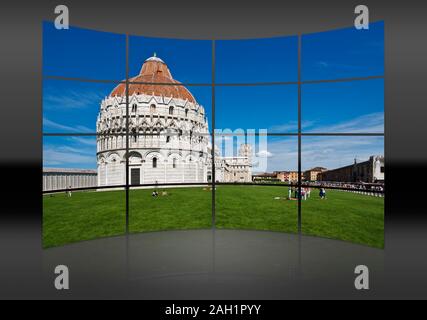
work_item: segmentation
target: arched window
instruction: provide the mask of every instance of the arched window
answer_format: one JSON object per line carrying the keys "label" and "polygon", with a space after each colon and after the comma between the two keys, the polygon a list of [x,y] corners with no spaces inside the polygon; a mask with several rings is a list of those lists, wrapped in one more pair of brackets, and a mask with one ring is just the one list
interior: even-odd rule
{"label": "arched window", "polygon": [[155,156],[152,160],[152,166],[153,168],[157,168],[157,159]]}
{"label": "arched window", "polygon": [[173,168],[176,168],[176,158],[174,158],[173,161]]}
{"label": "arched window", "polygon": [[150,104],[150,113],[155,113],[156,111],[156,107],[153,103],[151,106]]}
{"label": "arched window", "polygon": [[185,117],[188,117],[188,111],[190,110],[186,109],[185,110]]}
{"label": "arched window", "polygon": [[170,106],[169,109],[169,115],[173,115],[174,111],[174,110],[173,106]]}
{"label": "arched window", "polygon": [[166,143],[169,143],[170,141],[170,136],[167,136],[166,139]]}
{"label": "arched window", "polygon": [[135,113],[137,112],[137,104],[133,104],[132,107],[132,112]]}

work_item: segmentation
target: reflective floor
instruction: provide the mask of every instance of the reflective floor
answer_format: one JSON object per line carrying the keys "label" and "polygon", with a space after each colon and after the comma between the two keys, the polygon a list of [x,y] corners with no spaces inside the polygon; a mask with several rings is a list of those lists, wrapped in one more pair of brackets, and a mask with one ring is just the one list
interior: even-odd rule
{"label": "reflective floor", "polygon": [[[263,299],[349,297],[358,297],[362,294],[354,289],[354,269],[356,265],[363,264],[368,265],[371,277],[382,273],[384,264],[384,250],[377,249],[335,240],[280,233],[257,231],[227,230],[189,230],[145,233],[89,241],[43,250],[43,272],[46,277],[54,279],[52,271],[57,264],[66,264],[70,269],[70,290],[65,294],[70,298],[129,298],[152,299]],[[363,293],[365,298],[375,294],[374,289]],[[49,290],[57,297],[52,285]]]}

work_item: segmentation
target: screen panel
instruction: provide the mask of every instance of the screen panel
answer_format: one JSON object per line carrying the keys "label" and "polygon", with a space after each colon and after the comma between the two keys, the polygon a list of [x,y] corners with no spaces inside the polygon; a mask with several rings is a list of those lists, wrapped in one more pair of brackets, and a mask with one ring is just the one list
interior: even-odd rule
{"label": "screen panel", "polygon": [[[52,136],[54,137],[44,137],[43,142],[43,207],[43,247],[49,247],[62,245],[73,242],[123,234],[125,230],[125,192],[123,187],[124,181],[120,178],[124,172],[125,166],[119,159],[118,154],[112,154],[107,160],[97,155],[97,137],[68,136],[64,137]],[[106,185],[118,187],[108,189],[96,188]]]}
{"label": "screen panel", "polygon": [[[121,84],[117,83],[105,83],[74,81],[67,80],[43,79],[43,133],[94,134],[100,129],[96,126],[104,126],[109,129],[109,133],[116,131],[116,123],[120,123],[125,120],[126,112],[126,101],[125,97],[118,97],[108,98],[115,88]],[[112,122],[107,124],[104,118],[98,118],[101,108],[112,115]]]}
{"label": "screen panel", "polygon": [[53,22],[43,22],[43,76],[67,77],[91,79],[96,80],[114,80],[119,81],[126,78],[126,36],[122,34],[117,34],[86,29],[70,26],[70,29],[56,29]]}
{"label": "screen panel", "polygon": [[384,133],[384,79],[370,79],[372,80],[341,82],[329,83],[331,82],[307,84],[302,84],[302,131],[312,133]]}
{"label": "screen panel", "polygon": [[302,221],[302,234],[345,240],[381,248],[384,247],[384,143],[383,137],[346,137],[303,137],[302,144],[302,165],[305,172],[301,193]]}
{"label": "screen panel", "polygon": [[301,46],[301,57],[302,81],[319,80],[330,80],[334,79],[379,76],[384,76],[384,22],[380,21],[369,24],[369,29],[358,29],[351,27],[316,33],[303,35]]}
{"label": "screen panel", "polygon": [[223,83],[235,83],[239,84],[246,83],[290,82],[296,82],[298,79],[298,38],[294,36],[282,37],[260,39],[230,40],[217,40],[215,60],[216,64],[216,82],[220,84]]}
{"label": "screen panel", "polygon": [[265,86],[220,86],[215,88],[216,100],[215,109],[216,113],[216,129],[222,132],[241,130],[245,132],[252,130],[258,131],[262,129],[270,133],[297,133],[298,129],[298,85],[267,85]]}
{"label": "screen panel", "polygon": [[[216,187],[215,219],[217,228],[265,230],[289,232],[296,233],[298,229],[297,213],[298,201],[291,191],[296,188],[298,180],[297,161],[298,146],[296,137],[268,137],[264,136],[256,137],[247,136],[243,138],[244,144],[241,139],[222,139],[225,146],[219,149],[220,156],[216,162],[216,179],[219,183]],[[222,140],[217,136],[218,144]],[[229,138],[228,135],[221,138]]]}

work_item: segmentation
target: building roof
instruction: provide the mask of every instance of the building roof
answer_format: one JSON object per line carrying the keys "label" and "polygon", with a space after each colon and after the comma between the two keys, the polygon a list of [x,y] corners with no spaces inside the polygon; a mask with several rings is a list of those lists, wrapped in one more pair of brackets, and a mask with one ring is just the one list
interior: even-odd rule
{"label": "building roof", "polygon": [[[165,62],[154,54],[153,56],[146,59],[138,75],[129,79],[129,95],[138,94],[144,94],[149,95],[170,97],[190,101],[188,102],[196,103],[195,99],[188,89],[179,82],[173,78],[171,73]],[[110,96],[126,96],[126,83],[122,82],[111,92]],[[158,85],[160,84],[166,84],[164,85]]]}
{"label": "building roof", "polygon": [[313,168],[312,168],[306,171],[325,171],[328,169],[324,167],[315,167]]}
{"label": "building roof", "polygon": [[369,159],[361,162],[358,162],[356,161],[352,164],[340,167],[328,170],[328,172],[331,172],[347,168],[352,168],[356,166],[359,166],[369,164],[373,158],[374,159],[375,157],[379,157],[380,159],[384,159],[384,156],[370,156]]}
{"label": "building roof", "polygon": [[290,170],[285,171],[275,171],[272,173],[277,174],[287,174],[298,173],[298,171],[296,170]]}
{"label": "building roof", "polygon": [[254,174],[251,176],[256,177],[276,177],[276,174],[272,173],[271,173],[263,172],[265,173]]}
{"label": "building roof", "polygon": [[97,174],[97,170],[91,169],[79,169],[61,168],[43,168],[43,173],[68,173],[85,174],[83,173],[90,174]]}

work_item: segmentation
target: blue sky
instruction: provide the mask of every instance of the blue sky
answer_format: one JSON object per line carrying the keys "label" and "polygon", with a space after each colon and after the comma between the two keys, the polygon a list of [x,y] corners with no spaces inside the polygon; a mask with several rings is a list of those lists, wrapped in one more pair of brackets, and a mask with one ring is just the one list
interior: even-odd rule
{"label": "blue sky", "polygon": [[56,30],[52,22],[43,22],[43,75],[107,80],[116,80],[120,81],[126,77],[126,39],[124,35],[90,30],[73,27],[66,29]]}
{"label": "blue sky", "polygon": [[273,85],[271,86],[237,86],[239,87],[232,86],[216,87],[216,109],[216,127],[222,129],[269,129],[269,131],[277,131],[277,126],[287,124],[291,125],[283,131],[286,133],[297,131],[298,111],[298,85]]}
{"label": "blue sky", "polygon": [[96,138],[88,136],[52,136],[43,138],[43,167],[60,168],[75,168],[96,169]]}
{"label": "blue sky", "polygon": [[[382,78],[364,81],[319,83],[302,85],[302,128],[304,132],[384,132],[384,82]],[[384,75],[384,47],[383,22],[371,24],[370,30],[341,29],[302,36],[302,80],[330,79]],[[121,35],[76,28],[68,30],[55,30],[51,23],[44,23],[43,48],[43,74],[57,76],[119,81],[125,78],[125,37]],[[243,86],[216,86],[216,127],[220,129],[265,129],[274,133],[284,133],[297,132],[297,117],[298,95],[297,84],[285,85]],[[297,38],[292,36],[265,39],[216,41],[216,83],[241,83],[293,81],[297,80]],[[89,133],[95,131],[96,118],[101,100],[110,93],[117,83],[99,83],[45,79],[43,83],[43,131],[47,133]],[[168,64],[175,79],[187,83],[210,83],[212,76],[212,52],[211,41],[195,40],[160,39],[135,36],[130,36],[129,53],[130,77],[139,73],[143,61],[154,53]],[[95,145],[83,140],[68,138],[50,138],[44,141],[44,166],[94,168],[96,160],[86,163],[81,156],[95,153]],[[268,139],[268,150],[258,150],[268,158],[269,170],[293,169],[295,165],[294,143],[284,137]],[[357,157],[383,153],[383,142],[375,139],[365,139],[370,144],[351,143],[351,150],[345,147],[349,138],[334,138],[334,144],[348,151],[339,158],[343,163]],[[211,107],[211,89],[208,85],[187,87],[205,108],[212,130]],[[329,158],[313,164],[331,167],[338,165],[336,157],[329,153]],[[317,144],[330,150],[326,138]],[[320,155],[323,149],[307,143],[313,151],[317,150]],[[311,162],[307,159],[305,163],[310,166]]]}
{"label": "blue sky", "polygon": [[317,166],[321,166],[330,169],[336,168],[352,164],[355,157],[358,162],[368,160],[371,155],[384,155],[384,137],[366,136],[326,136],[310,137],[304,136],[302,139],[302,170],[306,170]]}
{"label": "blue sky", "polygon": [[43,131],[47,133],[96,133],[96,120],[99,110],[101,100],[110,93],[117,84],[86,82],[45,79],[43,82]]}
{"label": "blue sky", "polygon": [[278,37],[263,39],[231,40],[220,40],[216,42],[216,83],[246,83],[269,82],[289,82],[298,80],[298,39],[295,35],[294,36]]}
{"label": "blue sky", "polygon": [[303,132],[345,132],[352,133],[356,132],[361,133],[384,133],[384,79],[373,79],[373,80],[327,83],[303,84],[301,101]]}
{"label": "blue sky", "polygon": [[384,22],[370,23],[370,28],[367,30],[358,30],[353,27],[333,30],[324,32],[303,35],[302,40],[302,60],[301,64],[302,70],[302,80],[312,80],[346,78],[372,76],[379,76],[384,75]]}

